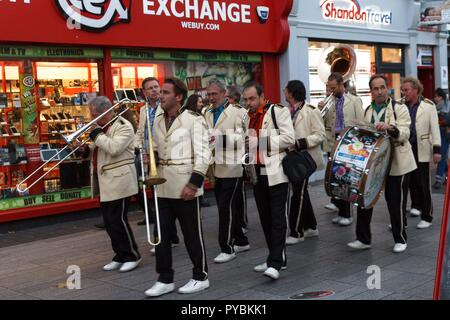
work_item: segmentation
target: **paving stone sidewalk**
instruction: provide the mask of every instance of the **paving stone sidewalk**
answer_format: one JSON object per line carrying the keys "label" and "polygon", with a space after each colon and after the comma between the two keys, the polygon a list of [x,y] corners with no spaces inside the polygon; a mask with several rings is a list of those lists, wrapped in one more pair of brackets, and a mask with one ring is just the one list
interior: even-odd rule
{"label": "paving stone sidewalk", "polygon": [[[177,299],[214,300],[218,299],[235,300],[285,300],[299,293],[320,290],[331,290],[335,294],[324,299],[338,300],[345,299],[432,299],[443,201],[443,192],[433,193],[435,219],[430,229],[420,230],[415,228],[420,219],[408,217],[408,247],[406,253],[396,254],[392,253],[393,239],[388,227],[389,221],[385,199],[380,200],[375,209],[372,222],[373,242],[372,249],[364,251],[353,251],[345,245],[355,239],[354,230],[356,226],[342,227],[332,224],[331,219],[336,215],[323,208],[330,201],[324,191],[322,183],[313,183],[310,192],[319,226],[320,236],[316,238],[308,238],[304,242],[287,248],[288,267],[276,282],[253,271],[253,266],[266,260],[267,251],[254,200],[250,191],[248,204],[250,251],[238,254],[237,258],[226,264],[213,264],[213,258],[220,252],[217,240],[218,216],[212,193],[207,196],[213,206],[202,209],[203,221],[211,287],[203,292],[190,295],[172,293],[157,299],[170,300]],[[143,218],[143,213],[136,210],[130,214],[130,221],[144,261],[139,268],[129,273],[105,272],[100,269],[113,258],[107,233],[94,227],[100,220],[99,212],[83,212],[4,224],[0,225],[0,299],[122,299],[146,299],[144,292],[156,281],[155,260],[146,241],[146,228],[135,224]],[[185,248],[183,244],[173,250],[176,288],[190,280],[192,267]],[[70,264],[81,267],[81,290],[69,290],[64,286],[69,275],[65,272]],[[366,283],[369,276],[367,269],[371,264],[381,268],[381,289],[369,290]]]}

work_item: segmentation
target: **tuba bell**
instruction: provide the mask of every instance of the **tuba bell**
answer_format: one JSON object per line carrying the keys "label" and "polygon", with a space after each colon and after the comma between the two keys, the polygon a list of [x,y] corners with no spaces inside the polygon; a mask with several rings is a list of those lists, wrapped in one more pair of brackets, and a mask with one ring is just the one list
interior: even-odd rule
{"label": "tuba bell", "polygon": [[[340,45],[328,47],[320,56],[318,70],[318,75],[322,82],[327,83],[329,77],[331,73],[337,73],[341,74],[345,82],[350,79],[355,71],[357,59],[356,58],[356,54],[354,50],[351,46],[344,44],[338,44]],[[321,109],[321,114],[323,118],[330,109],[333,104],[333,93],[330,93],[323,102],[323,106]]]}
{"label": "tuba bell", "polygon": [[351,46],[344,44],[338,44],[340,45],[330,47],[323,52],[319,60],[318,74],[322,82],[326,83],[330,74],[334,72],[341,74],[344,79],[344,82],[350,79],[355,71],[356,65],[357,60],[355,51]]}

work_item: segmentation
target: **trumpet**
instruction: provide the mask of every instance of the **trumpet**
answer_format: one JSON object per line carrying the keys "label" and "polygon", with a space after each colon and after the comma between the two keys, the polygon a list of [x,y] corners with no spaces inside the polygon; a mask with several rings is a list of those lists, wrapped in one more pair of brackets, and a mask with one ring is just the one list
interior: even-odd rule
{"label": "trumpet", "polygon": [[[148,172],[148,178],[146,178],[145,172],[145,166],[143,156],[144,147],[142,146],[140,149],[140,162],[142,175],[141,176],[143,197],[144,201],[144,208],[146,220],[146,224],[147,238],[149,244],[153,246],[157,246],[161,241],[161,235],[159,214],[159,210],[157,198],[157,185],[166,182],[166,179],[158,176],[156,166],[156,161],[153,147],[151,127],[148,106],[147,102],[144,107],[146,114],[146,129],[148,133],[148,144],[147,149],[149,157]],[[156,229],[155,242],[152,241],[150,229],[148,203],[146,193],[146,189],[147,185],[153,186],[153,195],[155,207]],[[144,138],[144,140],[143,146],[146,142]]]}
{"label": "trumpet", "polygon": [[[86,132],[100,119],[113,110],[119,107],[123,104],[132,102],[126,98],[121,100],[117,103],[112,106],[90,122],[73,133],[67,136],[63,136],[63,139],[66,141],[67,145],[56,153],[50,158],[24,179],[16,185],[16,190],[20,193],[26,192],[33,187],[33,186],[44,178],[52,171],[56,168],[90,140],[90,138],[85,139],[80,145],[73,149],[66,155],[60,160],[60,156],[67,149],[71,149],[71,143],[78,140],[82,135]],[[27,187],[22,190],[22,185],[33,177],[50,162],[55,160],[59,160],[59,161]],[[130,109],[127,107],[119,112],[116,116],[103,126],[101,127],[104,128],[114,121],[120,116]]]}
{"label": "trumpet", "polygon": [[[246,152],[243,156],[241,160],[242,163],[245,171],[250,180],[250,182],[254,185],[256,185],[258,180],[255,165],[255,160],[251,154],[246,144],[245,150]],[[245,114],[242,120],[242,125],[244,136],[244,142],[247,132],[247,123],[249,118],[248,114]]]}

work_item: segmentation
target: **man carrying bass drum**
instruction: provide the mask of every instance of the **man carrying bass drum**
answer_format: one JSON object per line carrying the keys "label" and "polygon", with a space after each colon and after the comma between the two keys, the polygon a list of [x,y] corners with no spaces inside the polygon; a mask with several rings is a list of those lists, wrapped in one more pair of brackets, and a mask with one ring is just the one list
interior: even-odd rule
{"label": "man carrying bass drum", "polygon": [[[407,238],[405,226],[406,220],[406,205],[402,205],[402,199],[406,194],[408,186],[405,175],[410,172],[416,169],[413,152],[409,140],[410,131],[409,128],[411,121],[407,107],[403,104],[397,103],[388,97],[388,89],[386,76],[377,74],[370,78],[369,85],[372,95],[372,103],[366,110],[362,120],[374,124],[377,130],[386,132],[392,140],[393,150],[393,154],[390,172],[388,174],[385,186],[385,198],[387,203],[395,244],[393,251],[397,253],[405,251],[407,246]],[[371,235],[370,226],[373,209],[363,209],[358,206],[357,213],[356,240],[347,244],[354,249],[367,249],[371,247]]]}

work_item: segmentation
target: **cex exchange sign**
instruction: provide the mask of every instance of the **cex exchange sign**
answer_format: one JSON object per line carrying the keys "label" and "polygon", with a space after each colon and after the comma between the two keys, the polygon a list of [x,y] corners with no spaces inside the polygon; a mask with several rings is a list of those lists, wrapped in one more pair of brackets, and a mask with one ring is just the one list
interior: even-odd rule
{"label": "cex exchange sign", "polygon": [[[266,6],[258,6],[254,8],[249,4],[226,1],[194,0],[142,0],[142,12],[144,16],[172,17],[180,20],[183,28],[193,28],[204,29],[205,26],[216,27],[210,30],[219,30],[221,25],[217,24],[223,22],[248,24],[252,24],[252,9],[257,14],[258,20],[261,24],[266,23],[269,18],[269,14],[270,8]],[[125,22],[130,22],[131,0],[55,0],[57,6],[67,19],[67,24],[69,28],[77,28],[89,31],[103,31],[116,23]]]}
{"label": "cex exchange sign", "polygon": [[80,28],[89,31],[103,31],[117,23],[130,21],[130,12],[131,0],[55,0],[57,6],[68,20],[68,27],[73,26],[73,28]]}

